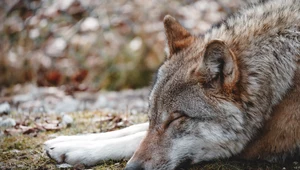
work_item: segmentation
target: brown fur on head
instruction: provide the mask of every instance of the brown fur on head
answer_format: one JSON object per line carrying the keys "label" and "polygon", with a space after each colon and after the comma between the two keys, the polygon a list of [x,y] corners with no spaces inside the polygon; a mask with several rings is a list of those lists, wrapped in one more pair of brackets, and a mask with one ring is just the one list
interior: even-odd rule
{"label": "brown fur on head", "polygon": [[[174,169],[184,165],[214,159],[231,157],[240,153],[246,148],[244,155],[247,158],[254,158],[262,155],[257,148],[267,148],[264,153],[274,153],[274,147],[277,154],[269,154],[268,159],[282,153],[292,152],[299,147],[300,140],[297,134],[294,138],[290,134],[298,133],[299,125],[289,119],[299,119],[299,112],[286,114],[287,109],[279,102],[287,101],[295,105],[298,100],[294,100],[295,96],[286,100],[282,100],[290,89],[296,87],[294,78],[295,72],[299,67],[300,41],[299,37],[300,27],[300,1],[294,0],[274,0],[245,9],[235,16],[226,20],[218,27],[214,27],[201,38],[192,35],[171,16],[166,16],[164,20],[165,30],[170,53],[163,65],[159,68],[156,81],[149,96],[149,118],[150,122],[148,134],[134,155],[128,163],[129,167],[138,162],[140,168],[149,169]],[[285,116],[289,117],[283,120],[293,123],[279,133],[271,130],[281,127],[281,123],[275,121]],[[270,130],[266,129],[261,133],[271,137],[263,137],[251,142],[248,149],[246,147],[265,123]],[[277,144],[267,147],[274,139],[288,145]],[[278,113],[274,110],[274,120],[272,117],[272,109],[282,110]],[[288,134],[286,140],[284,132],[293,131]],[[277,140],[277,135],[284,140]],[[257,149],[251,151],[253,147]]]}
{"label": "brown fur on head", "polygon": [[[231,93],[234,87],[237,83],[239,78],[239,73],[237,61],[236,57],[224,41],[220,40],[213,40],[207,44],[204,48],[205,49],[203,57],[201,58],[202,60],[199,67],[198,66],[199,71],[195,73],[201,73],[203,78],[205,78],[205,82],[203,83],[210,84],[214,84],[221,85],[223,90],[228,93]],[[214,82],[212,81],[217,81],[218,82]]]}
{"label": "brown fur on head", "polygon": [[195,37],[193,36],[184,28],[171,16],[170,15],[166,15],[164,18],[164,23],[165,31],[167,39],[169,50],[169,56],[171,56],[176,53],[187,47],[193,43],[195,39]]}
{"label": "brown fur on head", "polygon": [[[221,135],[223,126],[229,126],[230,122],[227,122],[226,111],[231,113],[234,120],[229,121],[241,121],[241,112],[234,103],[231,103],[231,99],[227,101],[226,97],[235,87],[239,78],[239,72],[236,57],[223,40],[213,40],[206,44],[201,43],[202,40],[192,35],[184,28],[171,16],[164,17],[164,23],[168,46],[170,53],[165,62],[159,69],[156,82],[149,97],[150,102],[149,113],[150,125],[149,132],[130,162],[142,162],[147,169],[158,169],[171,169],[179,166],[185,163],[197,163],[200,156],[202,161],[210,159],[205,157],[206,153],[214,154],[214,152],[222,152],[216,157],[225,157],[241,150],[244,143],[230,144],[231,149],[225,149],[223,145],[227,144],[227,138],[221,139],[216,143],[212,143],[213,139],[205,139],[209,137],[208,131],[202,131],[205,126],[211,129],[213,135]],[[228,127],[230,131],[240,130],[238,126]],[[198,146],[202,147],[202,149],[192,150]],[[187,150],[178,153],[175,150]],[[225,124],[216,124],[221,121]]]}
{"label": "brown fur on head", "polygon": [[[232,89],[236,84],[238,80],[239,76],[237,61],[236,57],[223,40],[212,40],[204,46],[203,55],[198,64],[190,73],[195,74],[191,76],[197,76],[197,78],[200,78],[201,83],[210,84],[218,84],[222,83],[223,87],[227,92],[231,92]],[[164,17],[164,26],[168,44],[169,54],[167,58],[170,59],[172,56],[189,47],[195,42],[197,38],[189,33],[185,28],[180,25],[172,16],[168,15]],[[216,80],[220,82],[212,82]]]}

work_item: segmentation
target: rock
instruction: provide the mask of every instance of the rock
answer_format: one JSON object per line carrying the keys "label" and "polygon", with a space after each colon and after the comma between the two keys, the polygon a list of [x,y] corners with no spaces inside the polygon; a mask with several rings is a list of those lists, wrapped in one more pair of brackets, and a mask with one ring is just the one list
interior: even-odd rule
{"label": "rock", "polygon": [[63,53],[65,49],[67,46],[67,45],[66,41],[62,38],[57,38],[53,40],[50,40],[50,41],[47,46],[45,50],[45,53],[50,56],[53,57],[60,57]]}
{"label": "rock", "polygon": [[16,125],[16,121],[14,119],[10,118],[2,119],[1,117],[0,122],[0,127],[12,127]]}
{"label": "rock", "polygon": [[40,18],[37,16],[31,16],[33,17],[29,18],[28,23],[29,26],[33,27],[33,28],[37,26],[40,21]]}
{"label": "rock", "polygon": [[70,116],[66,114],[65,113],[62,117],[62,124],[68,126],[72,125],[73,121],[73,118]]}
{"label": "rock", "polygon": [[56,2],[55,0],[55,5],[61,10],[63,11],[68,9],[74,2],[74,0],[66,0],[60,1],[62,0],[57,0]]}
{"label": "rock", "polygon": [[73,112],[78,110],[78,105],[81,103],[77,100],[76,100],[70,96],[66,96],[61,102],[57,103],[56,108],[55,106],[54,112],[59,113],[65,112],[68,113]]}
{"label": "rock", "polygon": [[97,100],[91,108],[92,109],[96,110],[100,109],[102,111],[111,111],[109,110],[124,111],[134,113],[145,113],[148,107],[148,103],[147,98],[149,90],[149,89],[145,88],[144,89],[132,90],[126,90],[119,92],[106,92],[100,93]]}
{"label": "rock", "polygon": [[57,0],[53,1],[53,2],[51,6],[47,6],[46,2],[44,5],[46,6],[44,6],[45,10],[44,9],[43,15],[49,17],[53,18],[58,16],[59,15],[58,11],[66,11],[74,2],[74,0]]}
{"label": "rock", "polygon": [[39,51],[35,51],[37,52],[32,52],[32,57],[30,58],[30,62],[35,64],[36,65],[40,67],[49,69],[51,66],[52,61],[50,57],[46,56],[43,52]]}
{"label": "rock", "polygon": [[61,164],[59,164],[58,163],[57,168],[62,169],[68,168],[72,168],[73,166],[69,164],[65,163]]}
{"label": "rock", "polygon": [[82,32],[93,31],[97,31],[99,29],[100,25],[99,21],[95,18],[91,17],[89,17],[85,19],[82,23],[80,27],[80,29]]}
{"label": "rock", "polygon": [[139,37],[135,37],[129,44],[129,48],[133,51],[135,51],[139,50],[142,46],[142,39]]}
{"label": "rock", "polygon": [[12,34],[22,31],[24,27],[22,20],[20,17],[14,16],[15,17],[10,17],[5,20],[4,26],[5,30],[4,28],[5,33]]}
{"label": "rock", "polygon": [[40,32],[39,29],[36,28],[29,31],[29,36],[31,39],[35,39],[39,37],[40,36]]}
{"label": "rock", "polygon": [[81,47],[90,48],[97,40],[97,34],[94,32],[91,32],[87,33],[80,35],[77,34],[73,36],[71,40],[70,39],[70,44],[77,47]]}
{"label": "rock", "polygon": [[1,103],[0,106],[0,116],[4,115],[5,113],[6,115],[9,114],[11,109],[10,110],[10,106],[9,103],[5,102],[6,103]]}
{"label": "rock", "polygon": [[14,96],[12,101],[13,101],[14,104],[22,103],[25,102],[30,101],[34,99],[33,95],[29,93],[30,94],[22,94]]}

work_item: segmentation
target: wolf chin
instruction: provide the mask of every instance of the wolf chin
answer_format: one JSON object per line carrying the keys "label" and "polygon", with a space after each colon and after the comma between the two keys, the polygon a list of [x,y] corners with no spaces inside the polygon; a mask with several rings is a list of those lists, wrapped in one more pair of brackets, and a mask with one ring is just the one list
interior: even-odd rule
{"label": "wolf chin", "polygon": [[80,164],[92,166],[110,159],[119,160],[125,158],[130,159],[126,167],[127,170],[143,169],[174,169],[209,160],[236,157],[247,159],[262,159],[270,161],[284,161],[291,158],[299,159],[300,137],[300,0],[274,0],[259,4],[251,5],[221,23],[218,27],[214,27],[203,36],[194,36],[185,29],[172,17],[168,15],[163,19],[167,41],[168,54],[165,61],[158,70],[156,79],[149,97],[149,123],[135,125],[118,131],[80,136],[62,136],[45,142],[45,147],[48,155],[59,163],[65,163],[73,165]]}

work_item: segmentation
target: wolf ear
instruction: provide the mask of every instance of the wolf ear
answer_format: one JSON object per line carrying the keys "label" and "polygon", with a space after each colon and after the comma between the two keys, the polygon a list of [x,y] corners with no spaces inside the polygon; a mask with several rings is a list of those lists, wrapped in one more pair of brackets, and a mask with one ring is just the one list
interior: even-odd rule
{"label": "wolf ear", "polygon": [[217,83],[217,84],[222,86],[225,91],[231,91],[236,84],[239,78],[239,73],[237,61],[236,57],[226,44],[223,41],[219,40],[213,40],[206,45],[203,57],[198,71],[204,76],[204,81],[207,83]]}
{"label": "wolf ear", "polygon": [[174,54],[187,47],[193,43],[195,39],[195,37],[193,36],[182,26],[171,16],[170,15],[166,15],[164,18],[164,24],[165,32],[167,39],[169,51],[169,57]]}

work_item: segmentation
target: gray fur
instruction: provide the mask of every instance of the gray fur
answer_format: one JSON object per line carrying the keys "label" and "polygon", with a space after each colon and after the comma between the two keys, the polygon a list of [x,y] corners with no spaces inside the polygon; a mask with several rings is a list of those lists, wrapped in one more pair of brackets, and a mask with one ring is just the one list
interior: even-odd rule
{"label": "gray fur", "polygon": [[[173,169],[188,159],[193,163],[220,158],[226,158],[240,153],[269,117],[273,107],[280,102],[287,91],[293,84],[293,78],[300,57],[300,0],[274,0],[261,4],[254,4],[246,9],[242,9],[239,13],[226,20],[218,27],[212,29],[202,37],[197,37],[195,41],[186,48],[174,54],[159,68],[157,80],[149,97],[150,105],[149,109],[150,127],[148,135],[155,134],[156,140],[150,140],[146,137],[143,143],[151,152],[147,156],[156,159],[139,158],[139,149],[130,162],[138,160],[144,162],[145,169]],[[239,90],[238,97],[227,97],[234,94],[224,94],[220,83],[212,83],[211,77],[218,77],[204,71],[212,72],[219,74],[225,70],[220,70],[220,65],[213,60],[204,64],[204,52],[207,44],[214,40],[220,40],[224,42],[237,58],[239,73],[239,80],[236,85]],[[201,75],[205,75],[204,79],[210,84],[210,88],[191,76],[191,71],[196,71]],[[175,111],[184,116],[180,119],[172,120],[167,127],[163,126]],[[155,145],[149,144],[156,141]],[[204,65],[208,67],[203,69]]]}

